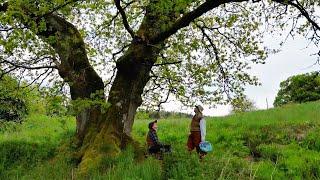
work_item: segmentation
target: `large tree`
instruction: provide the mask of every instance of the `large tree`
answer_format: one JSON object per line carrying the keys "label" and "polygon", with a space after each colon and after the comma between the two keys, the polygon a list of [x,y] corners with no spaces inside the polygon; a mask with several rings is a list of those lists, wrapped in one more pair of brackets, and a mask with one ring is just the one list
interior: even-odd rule
{"label": "large tree", "polygon": [[[1,47],[1,67],[4,73],[13,73],[32,82],[51,82],[58,75],[68,85],[72,100],[90,100],[97,103],[90,103],[77,114],[77,135],[79,151],[80,170],[84,172],[100,163],[102,157],[115,155],[132,142],[130,135],[136,110],[144,102],[144,106],[159,105],[169,99],[170,93],[186,105],[191,105],[198,100],[207,103],[224,103],[235,97],[242,96],[244,84],[258,84],[257,79],[249,75],[246,71],[251,63],[263,63],[268,53],[272,51],[262,46],[263,31],[287,31],[288,35],[302,34],[315,44],[319,42],[319,26],[316,12],[319,8],[319,0],[270,0],[266,1],[226,0],[142,0],[138,1],[118,0],[111,1],[103,0],[7,0],[2,2],[0,7]],[[101,103],[105,101],[109,103],[107,107]]]}

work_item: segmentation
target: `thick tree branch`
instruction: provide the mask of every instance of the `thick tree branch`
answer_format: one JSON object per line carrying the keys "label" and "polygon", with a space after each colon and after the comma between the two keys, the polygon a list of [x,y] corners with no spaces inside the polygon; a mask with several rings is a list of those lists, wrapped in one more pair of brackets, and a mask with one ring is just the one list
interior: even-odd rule
{"label": "thick tree branch", "polygon": [[134,32],[130,26],[127,19],[124,9],[121,7],[120,2],[122,0],[114,0],[116,6],[122,17],[123,23],[125,28],[129,33],[134,40],[135,36]]}
{"label": "thick tree branch", "polygon": [[44,17],[50,15],[59,10],[65,7],[70,4],[80,1],[81,0],[72,0],[65,2],[65,3],[58,6],[54,8],[50,11],[42,15],[41,17]]}
{"label": "thick tree branch", "polygon": [[153,43],[151,44],[156,44],[163,41],[169,37],[174,34],[180,29],[187,26],[193,21],[197,18],[201,16],[207,12],[221,5],[226,3],[237,2],[244,2],[249,0],[207,0],[207,1],[200,5],[199,7],[192,11],[185,14],[179,19],[175,22],[169,27],[165,30],[163,31],[154,38],[149,41]]}
{"label": "thick tree branch", "polygon": [[313,20],[311,18],[309,14],[303,6],[297,1],[296,0],[297,4],[295,4],[291,1],[288,2],[288,3],[293,6],[297,8],[300,12],[313,26],[315,28],[320,31],[320,26]]}

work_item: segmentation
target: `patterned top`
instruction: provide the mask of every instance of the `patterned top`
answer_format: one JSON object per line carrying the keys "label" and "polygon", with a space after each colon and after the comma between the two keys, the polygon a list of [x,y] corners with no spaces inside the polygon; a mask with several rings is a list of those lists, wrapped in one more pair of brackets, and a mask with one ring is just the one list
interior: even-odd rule
{"label": "patterned top", "polygon": [[149,130],[147,137],[147,143],[149,147],[157,145],[160,145],[161,143],[159,141],[157,134],[155,130]]}

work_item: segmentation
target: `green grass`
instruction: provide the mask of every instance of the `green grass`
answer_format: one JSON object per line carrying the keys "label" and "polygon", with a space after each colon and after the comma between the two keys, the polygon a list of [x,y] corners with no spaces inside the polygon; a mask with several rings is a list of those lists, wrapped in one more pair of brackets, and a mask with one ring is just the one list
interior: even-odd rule
{"label": "green grass", "polygon": [[[195,152],[189,154],[186,149],[186,144],[190,119],[160,119],[158,134],[161,141],[172,145],[173,153],[165,155],[164,161],[159,161],[151,157],[141,161],[135,160],[135,154],[130,148],[114,159],[105,159],[102,168],[90,174],[90,179],[320,179],[320,101],[298,105],[290,105],[285,107],[239,114],[223,117],[206,118],[207,122],[207,140],[213,144],[213,151],[206,156],[204,160],[200,161]],[[75,131],[75,125],[74,118],[52,118],[40,115],[30,115],[22,125],[2,124],[0,132],[0,179],[72,179],[75,175],[77,170],[69,156],[61,153],[59,146],[70,139]],[[133,129],[133,137],[144,146],[149,120],[136,120]]]}
{"label": "green grass", "polygon": [[[320,113],[320,102],[314,102],[298,105],[291,105],[280,108],[271,109],[233,115],[225,117],[207,118],[207,140],[211,142],[213,146],[213,152],[208,154],[204,161],[199,163],[195,153],[190,156],[186,151],[186,144],[188,132],[189,119],[170,119],[160,120],[158,124],[159,128],[159,138],[163,141],[173,145],[174,151],[164,162],[164,177],[176,179],[194,179],[198,178],[205,179],[251,179],[255,178],[262,179],[319,179],[320,177]],[[141,142],[144,142],[148,122],[144,121],[137,121],[134,125],[134,137]]]}
{"label": "green grass", "polygon": [[8,178],[18,179],[30,170],[39,165],[40,166],[48,160],[56,155],[57,151],[56,150],[63,138],[70,138],[73,133],[74,135],[74,118],[60,117],[53,118],[42,115],[31,114],[22,124],[3,124],[0,126],[6,130],[0,132],[0,179],[10,179]]}

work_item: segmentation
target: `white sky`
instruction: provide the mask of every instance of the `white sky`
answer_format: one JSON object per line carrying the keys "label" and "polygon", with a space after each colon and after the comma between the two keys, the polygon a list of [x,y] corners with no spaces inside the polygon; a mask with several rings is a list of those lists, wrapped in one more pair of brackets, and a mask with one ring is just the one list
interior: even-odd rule
{"label": "white sky", "polygon": [[[262,85],[257,87],[258,86],[246,86],[245,94],[249,97],[248,98],[254,101],[257,108],[260,109],[266,109],[267,107],[266,99],[267,99],[269,108],[273,106],[273,102],[279,89],[280,82],[285,80],[289,77],[293,75],[301,74],[314,71],[316,70],[320,70],[320,65],[311,66],[317,61],[317,56],[310,56],[320,50],[312,44],[307,47],[309,42],[302,37],[298,37],[294,39],[288,39],[287,41],[281,49],[281,52],[271,55],[266,59],[266,64],[262,64],[254,65],[250,71],[253,75],[257,76]],[[214,116],[223,116],[229,114],[230,110],[231,110],[229,106],[219,106],[215,108],[209,108],[208,106],[204,106],[204,114]],[[184,108],[180,106],[178,102],[172,101],[164,105],[164,109],[170,111],[180,111],[188,113],[193,113],[193,108]],[[269,47],[276,48],[283,37],[276,37],[268,36],[265,41],[265,45]]]}
{"label": "white sky", "polygon": [[[319,51],[319,48],[317,48],[313,45],[308,45],[308,41],[302,38],[297,38],[293,40],[291,38],[281,49],[283,50],[276,54],[272,55],[266,60],[266,64],[262,65],[257,65],[252,68],[252,73],[257,76],[262,84],[263,85],[259,87],[255,87],[251,86],[246,88],[246,93],[256,104],[259,109],[267,109],[266,97],[268,100],[268,105],[272,107],[273,102],[277,93],[279,89],[280,82],[284,81],[289,77],[294,75],[306,73],[318,70],[320,70],[320,65],[314,65],[317,59],[317,56],[313,56],[311,55]],[[272,40],[267,40],[266,45],[273,43]]]}

